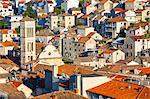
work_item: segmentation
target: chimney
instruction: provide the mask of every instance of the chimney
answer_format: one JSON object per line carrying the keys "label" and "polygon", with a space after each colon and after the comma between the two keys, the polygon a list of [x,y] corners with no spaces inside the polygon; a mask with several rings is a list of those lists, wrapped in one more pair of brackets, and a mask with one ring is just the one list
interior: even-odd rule
{"label": "chimney", "polygon": [[75,88],[74,91],[75,94],[79,94],[79,89]]}
{"label": "chimney", "polygon": [[57,78],[58,70],[58,66],[53,65],[52,68],[52,74],[53,78]]}

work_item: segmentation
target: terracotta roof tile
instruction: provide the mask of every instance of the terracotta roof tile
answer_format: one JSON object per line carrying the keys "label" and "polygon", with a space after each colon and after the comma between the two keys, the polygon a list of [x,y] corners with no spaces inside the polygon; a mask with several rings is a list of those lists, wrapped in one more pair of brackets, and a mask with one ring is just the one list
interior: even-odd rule
{"label": "terracotta roof tile", "polygon": [[87,37],[81,37],[78,42],[81,43],[85,43],[91,38]]}
{"label": "terracotta roof tile", "polygon": [[149,24],[146,22],[141,22],[143,23],[139,22],[141,23],[134,23],[134,26],[137,27],[142,26],[143,27]]}
{"label": "terracotta roof tile", "polygon": [[7,42],[2,42],[2,44],[4,47],[13,46],[17,46],[17,43],[15,42],[9,41],[5,41]]}
{"label": "terracotta roof tile", "polygon": [[88,14],[86,14],[80,17],[85,19],[91,16]]}
{"label": "terracotta roof tile", "polygon": [[[148,89],[145,91],[143,91],[144,86],[140,86],[140,85],[133,84],[126,82],[124,82],[116,80],[112,80],[96,87],[92,88],[86,91],[93,93],[106,96],[118,99],[136,99],[136,98],[141,96],[139,95],[142,91],[141,97],[144,95],[142,94],[146,94],[148,95],[149,93],[149,89]],[[144,99],[148,99],[150,98],[149,96],[146,96],[142,99],[146,98]]]}
{"label": "terracotta roof tile", "polygon": [[134,2],[136,0],[126,0],[126,2]]}
{"label": "terracotta roof tile", "polygon": [[126,12],[128,11],[121,8],[113,8],[113,10],[125,13]]}
{"label": "terracotta roof tile", "polygon": [[116,18],[112,18],[107,21],[109,22],[118,22],[127,21],[122,17],[114,17]]}
{"label": "terracotta roof tile", "polygon": [[3,34],[9,34],[7,33],[12,32],[13,34],[17,34],[16,30],[4,29],[2,29],[1,32]]}
{"label": "terracotta roof tile", "polygon": [[21,92],[16,89],[18,88],[14,87],[11,83],[8,83],[4,84],[0,84],[0,90],[7,93],[8,94],[8,98],[11,99],[26,99],[25,95]]}
{"label": "terracotta roof tile", "polygon": [[118,50],[119,49],[108,49],[102,52],[105,54],[110,54]]}
{"label": "terracotta roof tile", "polygon": [[142,71],[138,74],[142,75],[146,75],[150,74],[150,67],[146,68],[141,68],[137,69]]}

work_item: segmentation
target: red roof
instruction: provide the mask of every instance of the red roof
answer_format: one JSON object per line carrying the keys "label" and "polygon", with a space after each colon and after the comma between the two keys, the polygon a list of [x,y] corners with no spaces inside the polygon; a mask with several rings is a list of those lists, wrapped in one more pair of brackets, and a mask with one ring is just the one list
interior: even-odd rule
{"label": "red roof", "polygon": [[145,9],[138,9],[134,12],[141,12]]}
{"label": "red roof", "polygon": [[145,75],[150,74],[150,67],[146,68],[141,68],[137,69],[142,71],[138,74]]}
{"label": "red roof", "polygon": [[90,38],[88,37],[81,37],[78,42],[82,43],[86,43]]}
{"label": "red roof", "polygon": [[17,34],[16,30],[3,29],[2,31],[1,29],[1,33],[4,34],[8,34],[10,30],[11,31],[13,32],[13,34]]}
{"label": "red roof", "polygon": [[108,54],[110,54],[118,50],[119,49],[108,49],[103,52],[103,53]]}
{"label": "red roof", "polygon": [[126,2],[134,2],[136,0],[126,0]]}
{"label": "red roof", "polygon": [[86,15],[81,16],[81,18],[87,18],[91,15],[88,14],[84,14]]}
{"label": "red roof", "polygon": [[17,43],[15,42],[9,41],[5,41],[7,42],[2,42],[2,45],[6,47],[11,46],[17,46]]}
{"label": "red roof", "polygon": [[43,47],[46,45],[42,43],[36,43],[36,46]]}
{"label": "red roof", "polygon": [[95,33],[96,32],[92,32],[90,33],[85,37],[92,37]]}
{"label": "red roof", "polygon": [[138,23],[135,23],[134,26],[137,27],[142,26],[143,27],[149,24],[145,22],[140,23],[142,22]]}
{"label": "red roof", "polygon": [[141,86],[139,85],[133,84],[126,82],[124,82],[116,80],[112,80],[96,87],[92,88],[86,91],[88,92],[96,94],[105,96],[118,99],[136,99],[141,96],[139,95],[142,94],[147,94],[147,95],[142,98],[144,99],[149,99],[150,97],[148,94],[149,94],[150,92],[149,88],[148,91],[143,91],[144,87],[145,86]]}
{"label": "red roof", "polygon": [[13,82],[12,83],[15,87],[19,87],[22,83],[17,81],[11,81],[9,82]]}
{"label": "red roof", "polygon": [[112,18],[107,21],[109,22],[118,22],[127,21],[122,17],[114,17],[116,18]]}
{"label": "red roof", "polygon": [[113,10],[123,12],[124,13],[128,11],[121,8],[113,8]]}
{"label": "red roof", "polygon": [[119,75],[115,75],[115,79],[122,81],[124,79],[129,77],[127,76]]}

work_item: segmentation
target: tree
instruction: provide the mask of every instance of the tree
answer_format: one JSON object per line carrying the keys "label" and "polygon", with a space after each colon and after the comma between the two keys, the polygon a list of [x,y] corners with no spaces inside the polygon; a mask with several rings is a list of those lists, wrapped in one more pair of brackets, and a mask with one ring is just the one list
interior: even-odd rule
{"label": "tree", "polygon": [[85,6],[84,5],[84,0],[80,0],[79,5],[81,7]]}
{"label": "tree", "polygon": [[34,18],[35,19],[36,18],[36,14],[32,8],[32,5],[31,4],[27,4],[27,8],[25,12],[24,11],[23,16],[29,16],[30,18]]}
{"label": "tree", "polygon": [[61,9],[57,7],[57,8],[54,9],[54,11],[56,14],[60,14],[61,13]]}
{"label": "tree", "polygon": [[5,29],[8,28],[9,25],[4,21],[1,20],[0,23],[0,27],[1,29]]}

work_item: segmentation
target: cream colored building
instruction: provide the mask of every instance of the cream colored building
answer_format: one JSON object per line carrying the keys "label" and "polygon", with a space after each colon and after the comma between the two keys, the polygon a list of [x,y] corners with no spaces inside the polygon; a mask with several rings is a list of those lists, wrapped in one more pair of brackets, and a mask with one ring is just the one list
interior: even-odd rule
{"label": "cream colored building", "polygon": [[147,10],[143,10],[142,13],[142,21],[147,21],[144,19],[149,18],[150,18],[150,9],[145,9]]}
{"label": "cream colored building", "polygon": [[47,44],[51,41],[54,36],[54,35],[50,30],[46,29],[42,30],[41,30],[36,33],[36,41],[42,43]]}
{"label": "cream colored building", "polygon": [[59,30],[59,28],[67,28],[75,25],[75,16],[74,15],[70,15],[70,14],[65,13],[63,14],[58,15],[52,14],[50,16],[50,28],[51,30],[55,30],[55,29]]}
{"label": "cream colored building", "polygon": [[150,39],[145,37],[144,36],[144,35],[140,36],[131,36],[126,38],[124,42],[124,51],[126,54],[126,58],[130,58],[128,57],[133,58],[135,58],[137,56],[141,56],[142,55],[142,51],[145,51],[149,49],[150,47]]}
{"label": "cream colored building", "polygon": [[113,7],[113,2],[110,0],[101,0],[100,2],[99,0],[98,7],[98,8],[105,9],[103,10],[110,11]]}
{"label": "cream colored building", "polygon": [[77,29],[77,34],[81,35],[82,36],[87,36],[89,33],[94,32],[94,28],[93,27],[83,26],[78,26]]}
{"label": "cream colored building", "polygon": [[24,17],[21,21],[20,31],[21,35],[21,67],[23,68],[27,68],[23,65],[26,65],[24,64],[30,61],[32,61],[36,59],[36,52],[35,37],[35,20],[31,18],[30,19],[27,15],[27,17]]}
{"label": "cream colored building", "polygon": [[124,60],[125,58],[125,53],[122,51],[118,49],[108,49],[103,52],[103,56],[105,57],[106,61],[106,63],[114,63],[120,60]]}
{"label": "cream colored building", "polygon": [[62,61],[62,57],[58,50],[50,43],[49,43],[40,54],[38,58],[40,64],[44,64],[58,66],[62,65],[65,63]]}

